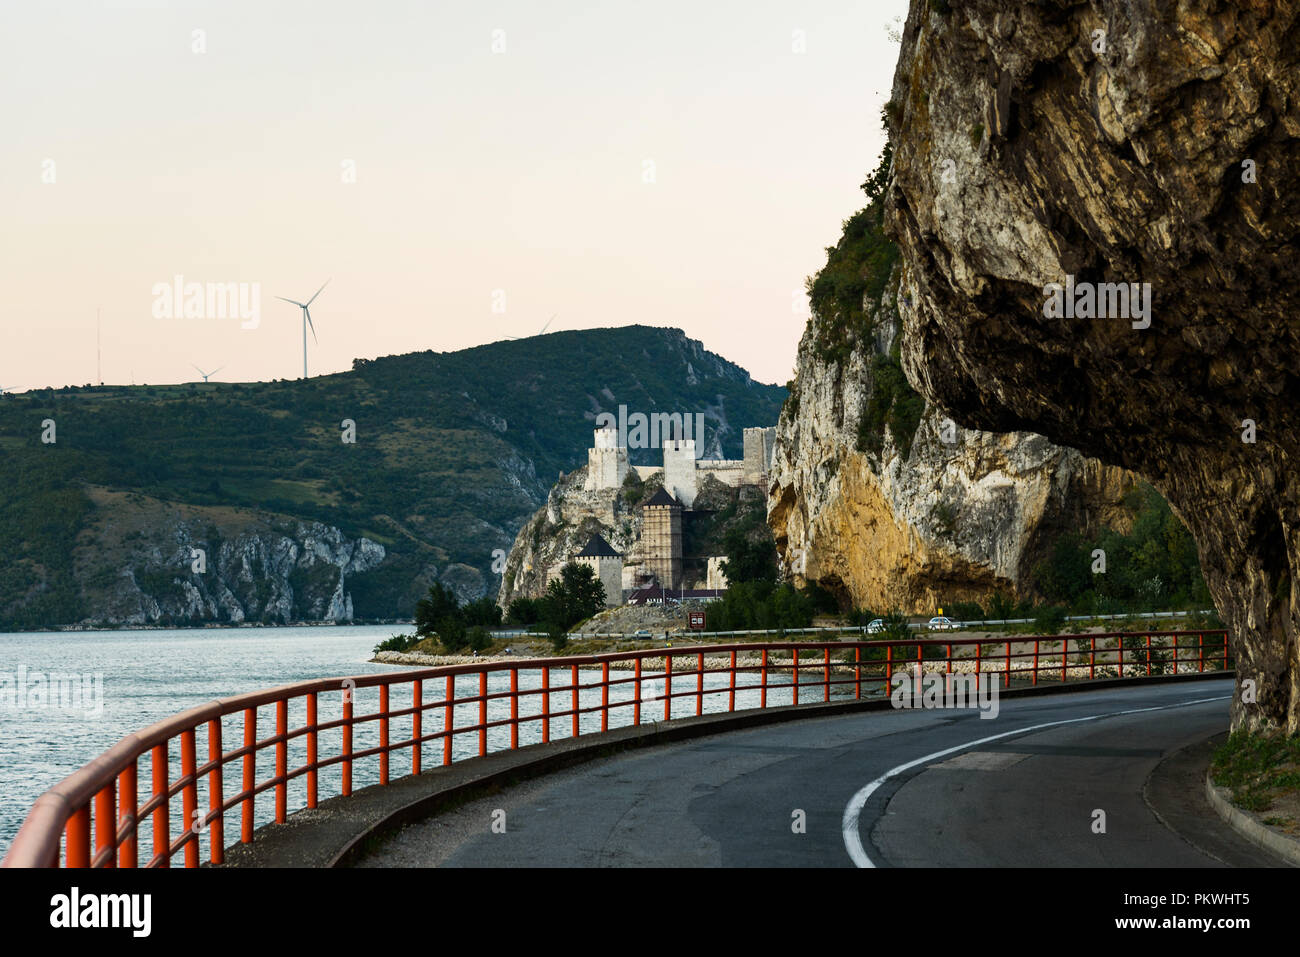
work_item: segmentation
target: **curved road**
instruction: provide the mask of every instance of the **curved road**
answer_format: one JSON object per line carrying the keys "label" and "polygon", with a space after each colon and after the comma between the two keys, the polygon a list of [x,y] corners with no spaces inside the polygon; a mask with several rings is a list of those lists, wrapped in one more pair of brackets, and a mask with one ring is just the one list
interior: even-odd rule
{"label": "curved road", "polygon": [[[1201,794],[1198,770],[1189,763],[1172,787],[1163,768],[1164,796],[1144,795],[1149,777],[1164,757],[1227,728],[1231,679],[1081,692],[1001,701],[998,717],[988,721],[973,710],[875,712],[785,723],[630,752],[546,776],[398,831],[361,866],[1087,866],[1130,867],[1277,866],[1277,860],[1239,838],[1216,818]],[[1097,833],[1098,811],[1105,813],[1105,833]]]}

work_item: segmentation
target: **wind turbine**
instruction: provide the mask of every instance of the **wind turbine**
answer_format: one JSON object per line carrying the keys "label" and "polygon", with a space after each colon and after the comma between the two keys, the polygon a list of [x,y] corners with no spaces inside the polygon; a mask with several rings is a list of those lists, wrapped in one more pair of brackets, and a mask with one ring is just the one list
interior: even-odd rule
{"label": "wind turbine", "polygon": [[[545,334],[546,330],[558,315],[558,314],[553,314],[537,335],[539,336]],[[506,339],[518,341],[521,337],[508,336],[503,337]]]}
{"label": "wind turbine", "polygon": [[327,280],[306,303],[302,303],[282,297],[277,298],[298,306],[302,309],[303,319],[303,342],[304,380],[307,376],[307,348],[306,335],[308,327],[311,327],[313,341],[318,342],[310,316],[308,306],[318,297],[330,280]]}
{"label": "wind turbine", "polygon": [[211,372],[206,372],[197,366],[192,364],[195,369],[200,372],[204,382],[207,383],[210,375],[215,374],[225,368],[220,366],[218,369]]}

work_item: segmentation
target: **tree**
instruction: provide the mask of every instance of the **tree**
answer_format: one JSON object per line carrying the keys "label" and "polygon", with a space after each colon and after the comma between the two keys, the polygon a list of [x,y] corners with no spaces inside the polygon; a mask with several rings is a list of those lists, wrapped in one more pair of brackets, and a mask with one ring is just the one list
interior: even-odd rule
{"label": "tree", "polygon": [[540,621],[540,600],[531,598],[521,597],[511,601],[507,616],[507,622],[516,625],[532,625]]}
{"label": "tree", "polygon": [[1014,616],[1015,604],[1013,600],[999,591],[995,591],[989,598],[986,603],[988,619],[998,621],[1010,619]]}
{"label": "tree", "polygon": [[442,583],[434,583],[430,588],[427,596],[417,602],[414,619],[416,626],[416,633],[423,638],[439,632],[439,623],[449,618],[458,619],[462,618],[458,602],[453,591]]}
{"label": "tree", "polygon": [[568,562],[561,570],[560,576],[549,583],[546,594],[539,602],[540,617],[555,645],[556,635],[566,633],[572,626],[596,613],[605,607],[605,595],[604,588],[591,566],[584,563]]}
{"label": "tree", "polygon": [[415,615],[416,633],[422,638],[436,634],[440,643],[447,652],[456,652],[466,645],[466,617],[452,590],[441,583],[435,583],[430,588],[428,596],[417,602]]}
{"label": "tree", "polygon": [[484,596],[463,606],[463,610],[466,623],[471,626],[484,626],[490,628],[498,627],[501,623],[501,609],[491,597]]}
{"label": "tree", "polygon": [[878,640],[899,641],[906,641],[914,638],[906,616],[897,610],[892,610],[883,618],[883,630],[878,633]]}
{"label": "tree", "polygon": [[769,532],[766,536],[756,540],[749,537],[740,526],[729,529],[723,540],[724,559],[722,569],[727,578],[728,585],[754,581],[775,582],[777,575],[777,559],[775,547]]}

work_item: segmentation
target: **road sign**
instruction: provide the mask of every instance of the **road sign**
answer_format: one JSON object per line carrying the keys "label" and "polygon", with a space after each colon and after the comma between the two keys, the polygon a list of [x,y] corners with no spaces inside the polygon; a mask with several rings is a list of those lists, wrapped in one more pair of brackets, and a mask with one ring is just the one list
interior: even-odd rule
{"label": "road sign", "polygon": [[690,630],[704,630],[705,626],[705,613],[702,611],[689,611],[689,626]]}

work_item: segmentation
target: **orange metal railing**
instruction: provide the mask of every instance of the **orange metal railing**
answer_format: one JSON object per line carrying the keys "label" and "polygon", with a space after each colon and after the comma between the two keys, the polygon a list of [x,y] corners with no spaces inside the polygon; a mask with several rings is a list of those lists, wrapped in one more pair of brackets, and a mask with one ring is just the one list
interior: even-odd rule
{"label": "orange metal railing", "polygon": [[[1228,669],[1231,659],[1224,630],[1017,637],[997,640],[925,638],[896,641],[842,641],[727,644],[629,651],[551,659],[498,661],[304,682],[219,700],[186,711],[127,737],[36,799],[1,866],[169,867],[178,854],[186,868],[200,865],[200,838],[206,833],[210,862],[222,864],[228,815],[237,816],[241,843],[253,840],[259,798],[270,791],[276,823],[287,820],[291,787],[304,782],[302,807],[317,807],[323,772],[339,771],[338,794],[350,795],[357,763],[376,760],[380,786],[391,782],[393,753],[409,750],[411,775],[425,771],[426,744],[441,741],[441,765],[453,763],[456,736],[477,738],[469,756],[489,753],[489,732],[503,729],[501,748],[520,748],[520,728],[536,723],[543,744],[558,731],[579,737],[584,716],[595,734],[611,728],[611,715],[626,725],[707,712],[767,708],[774,699],[794,705],[837,695],[847,699],[887,694],[895,672],[900,668],[1000,674],[1003,685],[1106,676],[1129,677]],[[340,717],[320,720],[321,699],[341,692]],[[378,727],[377,744],[354,750],[353,731]],[[259,708],[274,708],[274,733],[259,738]],[[227,749],[223,718],[242,725],[237,747]],[[357,695],[377,691],[376,709],[355,714]],[[320,739],[338,732],[339,752],[322,757]],[[457,680],[476,677],[477,693],[458,695]],[[149,761],[149,794],[139,794],[141,763]],[[258,756],[268,757],[273,774],[258,780]],[[290,705],[303,704],[303,723],[291,727]],[[507,688],[490,691],[490,676],[509,678]],[[290,746],[304,753],[301,765],[290,768]],[[552,672],[566,674],[568,684],[551,684]],[[456,715],[468,706],[473,717],[462,725]],[[521,677],[536,676],[534,687],[521,687]],[[179,774],[173,774],[172,753],[179,755]],[[531,714],[521,714],[521,705],[536,702]],[[429,701],[428,693],[441,685],[442,695]],[[207,793],[206,810],[200,807],[200,789]],[[410,733],[393,736],[398,723]]]}

